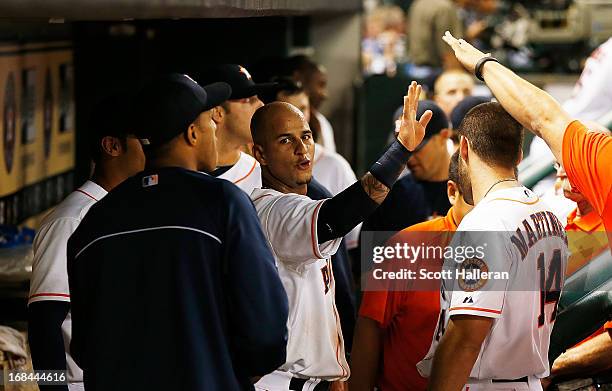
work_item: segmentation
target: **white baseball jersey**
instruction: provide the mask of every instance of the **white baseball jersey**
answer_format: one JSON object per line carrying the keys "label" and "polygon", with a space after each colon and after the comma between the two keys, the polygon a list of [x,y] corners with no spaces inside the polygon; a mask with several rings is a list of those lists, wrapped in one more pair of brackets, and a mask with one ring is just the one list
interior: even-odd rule
{"label": "white baseball jersey", "polygon": [[333,128],[331,124],[323,114],[317,111],[318,112],[313,112],[315,116],[319,122],[321,131],[321,141],[324,146],[330,151],[335,152],[336,148]]}
{"label": "white baseball jersey", "polygon": [[[305,196],[294,194],[285,194],[269,189],[255,189],[251,196],[261,222],[263,230],[269,242],[276,260],[280,277],[288,296],[289,306],[287,360],[276,372],[287,372],[302,378],[314,378],[326,380],[346,380],[350,372],[345,356],[344,345],[339,316],[335,304],[335,284],[330,257],[337,251],[341,240],[337,239],[319,244],[317,237],[317,221],[319,210],[325,200],[314,201]],[[272,389],[277,382],[265,375],[257,384],[259,388]]]}
{"label": "white baseball jersey", "polygon": [[[33,242],[33,249],[34,255],[28,304],[40,301],[59,301],[70,302],[70,297],[67,270],[67,242],[69,238],[76,229],[92,205],[108,194],[103,188],[91,181],[87,181],[59,204],[44,218]],[[83,382],[83,374],[81,370],[71,357],[69,348],[71,337],[71,316],[70,311],[62,325],[66,355],[67,371],[67,378],[69,382]],[[71,386],[71,390],[76,388]]]}
{"label": "white baseball jersey", "polygon": [[230,169],[217,177],[218,178],[227,180],[233,183],[249,195],[255,188],[259,188],[262,186],[261,173],[261,169],[259,163],[251,156],[244,152],[240,152],[240,158]]}
{"label": "white baseball jersey", "polygon": [[578,82],[574,88],[573,96],[563,104],[564,109],[573,117],[583,120],[591,120],[596,121],[609,112],[612,105],[612,70],[612,38],[610,38],[596,49],[587,60],[583,71]]}
{"label": "white baseball jersey", "polygon": [[[357,179],[349,163],[339,154],[328,149],[320,144],[315,144],[315,153],[313,163],[313,175],[315,179],[330,191],[333,196],[341,192],[356,182]],[[358,245],[361,223],[345,236],[346,241],[346,245],[348,249],[356,248]]]}
{"label": "white baseball jersey", "polygon": [[485,280],[478,278],[443,280],[441,294],[441,310],[438,325],[428,354],[417,366],[422,375],[429,376],[435,350],[451,316],[463,314],[494,318],[491,330],[485,340],[467,382],[491,379],[519,379],[525,376],[546,377],[549,373],[548,348],[560,292],[563,286],[568,253],[564,225],[535,194],[524,186],[491,192],[463,219],[454,237],[451,246],[481,245],[486,242],[483,252],[484,256],[466,261],[463,266],[452,260],[447,259],[445,265],[455,270],[466,270],[469,264],[476,265],[482,271],[508,273],[507,277]]}

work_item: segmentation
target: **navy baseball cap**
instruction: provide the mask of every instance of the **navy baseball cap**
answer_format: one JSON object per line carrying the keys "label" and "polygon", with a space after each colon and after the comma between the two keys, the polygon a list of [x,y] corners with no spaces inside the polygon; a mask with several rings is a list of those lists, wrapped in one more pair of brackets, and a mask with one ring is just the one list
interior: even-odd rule
{"label": "navy baseball cap", "polygon": [[250,74],[243,66],[236,64],[223,64],[209,69],[202,73],[196,76],[197,81],[202,85],[218,82],[224,82],[231,85],[232,93],[229,99],[242,99],[251,97],[256,95],[263,94],[273,91],[277,88],[278,84],[274,82],[262,83],[255,83]]}
{"label": "navy baseball cap", "polygon": [[[416,117],[418,120],[427,110],[431,110],[433,114],[431,119],[426,128],[424,138],[421,143],[413,152],[417,151],[424,147],[431,137],[439,133],[444,129],[450,128],[450,123],[447,116],[441,108],[434,102],[430,100],[422,100],[418,102]],[[403,106],[400,106],[396,111],[393,118],[395,123],[396,120],[400,119],[403,111]]]}
{"label": "navy baseball cap", "polygon": [[490,98],[479,96],[469,96],[460,101],[451,112],[450,117],[453,129],[458,129],[463,119],[470,110],[476,106],[480,104],[490,102],[491,100]]}
{"label": "navy baseball cap", "polygon": [[144,145],[159,146],[169,141],[179,134],[185,131],[201,113],[221,104],[231,96],[231,87],[226,83],[216,83],[202,87],[191,78],[184,74],[173,73],[159,77],[146,86],[139,92],[134,105],[134,131]]}

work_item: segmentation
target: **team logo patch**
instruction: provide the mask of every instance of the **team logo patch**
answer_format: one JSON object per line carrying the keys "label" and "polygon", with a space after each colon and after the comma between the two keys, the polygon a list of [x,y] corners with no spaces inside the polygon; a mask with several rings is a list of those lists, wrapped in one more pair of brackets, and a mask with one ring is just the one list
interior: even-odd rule
{"label": "team logo patch", "polygon": [[460,267],[457,274],[457,278],[459,286],[463,291],[470,292],[476,291],[482,288],[486,283],[488,278],[487,277],[489,269],[484,260],[477,258],[471,258],[465,260]]}
{"label": "team logo patch", "polygon": [[242,66],[239,66],[239,72],[244,74],[247,78],[249,80],[253,79],[252,78],[251,74]]}
{"label": "team logo patch", "polygon": [[3,120],[3,128],[4,162],[7,173],[10,173],[12,169],[14,161],[14,149],[16,141],[16,113],[15,90],[15,84],[13,72],[9,72],[6,82],[4,95]]}
{"label": "team logo patch", "polygon": [[142,178],[142,187],[144,188],[156,185],[158,184],[158,176],[157,174],[153,174],[155,175],[146,176]]}

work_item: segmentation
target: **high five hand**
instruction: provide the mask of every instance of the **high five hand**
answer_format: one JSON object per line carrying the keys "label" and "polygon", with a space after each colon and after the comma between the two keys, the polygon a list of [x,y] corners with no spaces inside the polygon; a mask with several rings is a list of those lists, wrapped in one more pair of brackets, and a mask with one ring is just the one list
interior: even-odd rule
{"label": "high five hand", "polygon": [[442,38],[453,50],[456,57],[459,61],[469,72],[474,73],[474,69],[478,61],[485,56],[490,56],[490,53],[485,54],[474,47],[463,39],[457,39],[447,30],[445,34]]}
{"label": "high five hand", "polygon": [[408,93],[404,98],[404,103],[402,116],[398,131],[397,139],[404,147],[410,151],[412,151],[420,144],[424,137],[426,127],[431,119],[433,114],[431,110],[428,110],[417,120],[416,116],[418,104],[418,99],[421,92],[421,86],[414,81],[413,80],[408,89]]}

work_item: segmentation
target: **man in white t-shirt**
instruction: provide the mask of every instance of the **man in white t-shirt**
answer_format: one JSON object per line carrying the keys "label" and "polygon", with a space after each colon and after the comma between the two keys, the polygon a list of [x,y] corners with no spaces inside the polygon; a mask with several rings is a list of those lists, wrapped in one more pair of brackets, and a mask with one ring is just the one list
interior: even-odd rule
{"label": "man in white t-shirt", "polygon": [[484,103],[472,109],[465,117],[458,131],[460,135],[460,186],[466,202],[476,206],[461,222],[451,244],[455,257],[447,257],[444,268],[451,275],[443,278],[439,321],[429,353],[417,366],[421,373],[429,378],[429,390],[499,390],[504,389],[541,390],[540,379],[549,374],[548,349],[567,264],[567,240],[563,224],[539,197],[518,182],[514,173],[522,155],[522,126],[507,113],[499,103]]}
{"label": "man in white t-shirt", "polygon": [[232,92],[230,99],[223,103],[220,110],[215,112],[218,158],[218,168],[210,174],[232,182],[248,194],[255,188],[261,187],[261,173],[259,165],[253,157],[242,151],[243,146],[252,144],[250,129],[250,122],[254,112],[264,104],[259,98],[259,94],[266,92],[275,87],[275,83],[262,83],[256,84],[253,80],[251,75],[243,66],[235,64],[223,64],[207,70],[197,77],[197,81],[201,86],[217,82],[224,82],[230,85]]}
{"label": "man in white t-shirt", "polygon": [[129,177],[143,170],[145,159],[141,144],[132,134],[128,126],[129,120],[128,106],[124,97],[114,96],[106,99],[94,108],[88,130],[91,132],[91,152],[95,167],[92,178],[86,182],[53,209],[43,220],[33,243],[34,257],[28,304],[29,327],[28,334],[34,369],[39,370],[67,370],[68,390],[83,390],[83,373],[73,360],[69,350],[71,335],[70,294],[68,285],[66,248],[68,239],[76,229],[91,206],[105,196],[109,191]]}
{"label": "man in white t-shirt", "polygon": [[276,260],[281,278],[289,299],[289,333],[286,362],[276,371],[261,378],[255,386],[260,390],[345,390],[350,371],[345,357],[344,342],[335,302],[335,283],[330,257],[336,252],[341,238],[382,202],[401,173],[410,153],[421,141],[432,113],[427,111],[418,122],[413,116],[416,111],[420,87],[413,82],[405,99],[405,109],[398,139],[360,180],[339,194],[329,199],[313,200],[305,196],[308,182],[312,179],[312,161],[315,147],[311,131],[302,112],[293,105],[282,102],[273,102],[259,109],[253,117],[251,127],[254,143],[254,156],[261,163],[263,188],[254,190],[251,196]]}

